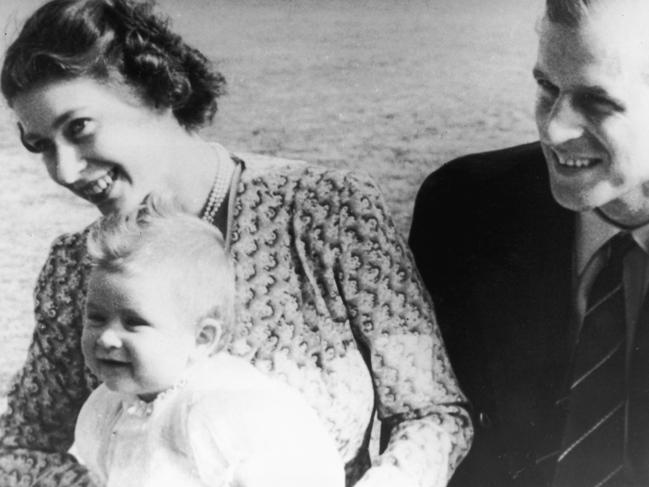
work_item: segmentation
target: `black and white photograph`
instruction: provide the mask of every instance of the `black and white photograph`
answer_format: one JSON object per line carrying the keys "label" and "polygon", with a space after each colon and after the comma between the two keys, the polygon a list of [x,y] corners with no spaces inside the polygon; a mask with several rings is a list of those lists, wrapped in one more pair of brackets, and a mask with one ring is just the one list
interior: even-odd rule
{"label": "black and white photograph", "polygon": [[649,111],[649,2],[640,0],[5,0],[0,5],[0,179],[0,465],[0,487],[649,487]]}

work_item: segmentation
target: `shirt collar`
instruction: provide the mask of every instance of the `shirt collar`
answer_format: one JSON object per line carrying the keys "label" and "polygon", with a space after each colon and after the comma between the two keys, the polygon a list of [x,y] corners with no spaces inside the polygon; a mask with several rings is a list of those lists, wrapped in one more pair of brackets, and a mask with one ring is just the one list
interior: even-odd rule
{"label": "shirt collar", "polygon": [[[597,212],[591,210],[579,213],[577,221],[576,244],[576,259],[578,275],[582,273],[587,264],[596,252],[611,238],[622,230],[601,218]],[[634,239],[645,252],[649,254],[649,222],[643,226],[634,229],[631,233]]]}

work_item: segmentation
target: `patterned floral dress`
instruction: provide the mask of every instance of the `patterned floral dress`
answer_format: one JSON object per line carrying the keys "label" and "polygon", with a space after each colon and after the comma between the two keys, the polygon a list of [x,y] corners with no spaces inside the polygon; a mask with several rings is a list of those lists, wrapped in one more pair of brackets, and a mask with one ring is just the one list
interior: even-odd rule
{"label": "patterned floral dress", "polygon": [[[229,233],[237,283],[238,326],[229,351],[250,361],[261,371],[279,377],[302,392],[330,430],[346,463],[347,485],[443,486],[470,447],[472,430],[465,400],[456,383],[435,320],[432,305],[416,271],[410,252],[396,231],[377,187],[367,178],[348,172],[257,156],[244,156],[245,164],[230,209]],[[62,235],[54,242],[35,289],[36,326],[26,362],[9,391],[7,412],[0,418],[0,486],[92,486],[84,469],[67,452],[72,443],[75,420],[85,399],[99,382],[84,366],[80,345],[83,306],[89,268],[85,250],[86,232]],[[370,466],[367,445],[373,409],[390,431],[389,444],[362,479],[358,481]]]}

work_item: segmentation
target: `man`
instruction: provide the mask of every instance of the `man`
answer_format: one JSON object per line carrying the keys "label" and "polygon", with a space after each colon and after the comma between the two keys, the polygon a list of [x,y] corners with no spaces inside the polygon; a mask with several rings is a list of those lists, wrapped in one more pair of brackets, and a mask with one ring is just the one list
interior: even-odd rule
{"label": "man", "polygon": [[649,485],[649,404],[645,384],[649,384],[649,305],[643,305],[649,270],[649,4],[646,0],[547,0],[545,14],[539,25],[539,49],[534,73],[538,86],[535,115],[541,142],[461,158],[447,164],[427,178],[417,197],[410,242],[424,280],[432,294],[450,357],[465,392],[473,403],[476,437],[471,451],[451,482],[451,486],[590,486]]}

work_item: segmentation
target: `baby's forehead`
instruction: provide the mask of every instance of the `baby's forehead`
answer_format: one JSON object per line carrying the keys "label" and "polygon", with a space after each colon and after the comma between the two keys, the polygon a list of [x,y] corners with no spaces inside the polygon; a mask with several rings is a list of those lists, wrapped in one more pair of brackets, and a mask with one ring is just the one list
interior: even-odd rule
{"label": "baby's forehead", "polygon": [[165,315],[172,316],[178,321],[184,323],[194,323],[199,312],[196,308],[192,294],[192,287],[184,283],[180,283],[163,269],[145,269],[135,272],[122,269],[118,270],[112,269],[95,268],[90,272],[86,296],[86,310],[102,310],[107,313],[126,316],[138,316],[156,321]]}
{"label": "baby's forehead", "polygon": [[169,300],[164,305],[170,309],[172,305],[178,308],[183,308],[183,313],[202,315],[211,311],[216,307],[232,300],[235,286],[231,268],[225,259],[213,259],[206,262],[194,262],[189,255],[176,259],[169,255],[156,260],[137,260],[118,262],[110,262],[106,265],[97,264],[90,271],[87,288],[89,299],[105,299],[105,295],[117,296],[123,300],[127,298],[143,301],[147,300],[159,302],[163,300]]}
{"label": "baby's forehead", "polygon": [[183,266],[183,257],[179,255],[155,255],[151,253],[141,253],[137,255],[131,254],[126,258],[109,261],[101,261],[91,264],[89,275],[89,280],[104,281],[160,279],[164,281],[164,276],[168,276],[172,278],[176,272],[180,272]]}
{"label": "baby's forehead", "polygon": [[183,293],[178,292],[181,287],[176,285],[176,280],[169,266],[137,266],[103,267],[99,266],[92,269],[89,274],[87,290],[87,300],[91,301],[129,302],[144,303],[151,301],[159,302],[167,299],[166,305],[168,308],[182,298]]}

